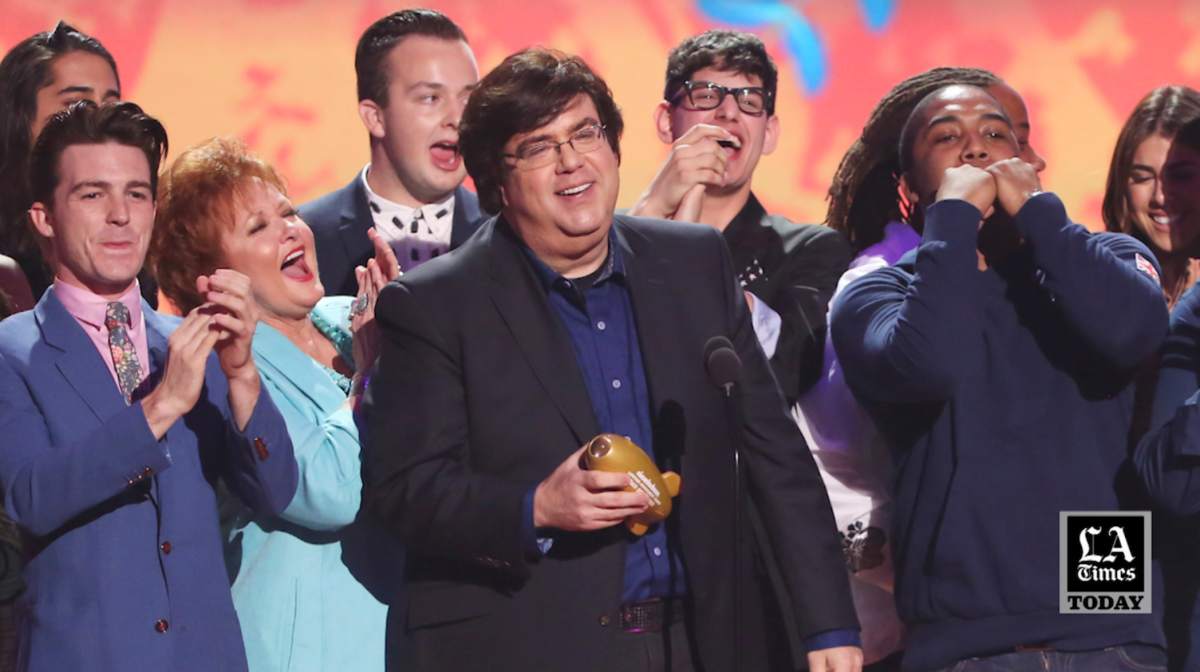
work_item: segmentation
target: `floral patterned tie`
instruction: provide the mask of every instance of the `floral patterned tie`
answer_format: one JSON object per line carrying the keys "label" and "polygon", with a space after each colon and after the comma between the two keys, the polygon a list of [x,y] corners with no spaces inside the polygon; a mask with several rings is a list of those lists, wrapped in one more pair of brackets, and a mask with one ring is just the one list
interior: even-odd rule
{"label": "floral patterned tie", "polygon": [[129,309],[122,302],[110,302],[106,309],[105,325],[109,332],[109,346],[121,389],[128,405],[131,395],[141,381],[140,361],[126,327],[130,319]]}

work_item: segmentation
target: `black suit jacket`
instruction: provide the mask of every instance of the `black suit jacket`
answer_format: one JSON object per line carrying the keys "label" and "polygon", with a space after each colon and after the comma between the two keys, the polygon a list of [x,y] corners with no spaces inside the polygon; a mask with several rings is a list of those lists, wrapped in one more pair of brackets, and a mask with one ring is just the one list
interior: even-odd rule
{"label": "black suit jacket", "polygon": [[824,371],[823,358],[827,327],[826,312],[839,280],[854,257],[854,252],[842,234],[826,226],[794,223],[781,216],[768,214],[752,193],[746,204],[723,232],[731,251],[735,269],[744,288],[763,301],[781,317],[782,325],[771,364],[786,398],[792,403],[818,380]]}
{"label": "black suit jacket", "polygon": [[[319,276],[327,296],[357,294],[358,287],[354,272],[356,266],[363,265],[374,256],[374,250],[366,231],[374,225],[360,171],[348,185],[298,208],[301,217],[313,231],[318,260]],[[451,250],[461,246],[488,217],[481,209],[476,195],[461,185],[455,189],[455,205],[450,245]]]}
{"label": "black suit jacket", "polygon": [[[422,265],[382,291],[376,313],[385,341],[367,396],[368,447],[364,454],[369,502],[409,547],[406,581],[410,601],[406,613],[388,617],[395,637],[403,629],[405,670],[601,670],[619,626],[627,535],[623,525],[592,533],[558,533],[549,554],[532,560],[523,550],[521,535],[524,495],[599,430],[567,333],[521,250],[522,243],[502,217],[491,220],[458,251]],[[663,466],[681,472],[684,490],[671,517],[673,548],[687,568],[692,617],[687,626],[702,670],[719,671],[733,668],[734,559],[733,454],[723,396],[708,380],[702,358],[707,339],[721,334],[732,341],[744,365],[745,445],[742,460],[749,493],[761,514],[801,636],[856,626],[840,544],[820,475],[758,346],[726,245],[714,228],[615,215],[650,396],[655,452]],[[768,669],[764,601],[776,595],[755,569],[750,528],[743,523],[741,596],[743,670]]]}

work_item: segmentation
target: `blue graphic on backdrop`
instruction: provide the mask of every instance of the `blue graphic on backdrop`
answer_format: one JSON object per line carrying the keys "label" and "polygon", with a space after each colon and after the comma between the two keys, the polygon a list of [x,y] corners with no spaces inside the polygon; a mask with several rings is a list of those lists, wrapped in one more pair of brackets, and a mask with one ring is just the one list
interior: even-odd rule
{"label": "blue graphic on backdrop", "polygon": [[[788,54],[798,65],[801,89],[809,96],[819,94],[825,87],[828,77],[828,66],[826,53],[819,35],[805,16],[794,6],[784,0],[696,0],[696,7],[711,19],[745,29],[776,28],[780,30]],[[882,31],[895,14],[895,0],[857,0],[868,29],[874,32]]]}

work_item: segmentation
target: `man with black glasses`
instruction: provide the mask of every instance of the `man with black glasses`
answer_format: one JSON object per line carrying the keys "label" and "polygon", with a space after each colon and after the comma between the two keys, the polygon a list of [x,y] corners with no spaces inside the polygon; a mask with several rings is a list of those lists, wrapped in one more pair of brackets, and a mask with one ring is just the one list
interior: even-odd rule
{"label": "man with black glasses", "polygon": [[657,175],[628,214],[708,224],[722,232],[733,256],[734,266],[751,307],[755,331],[789,404],[812,385],[820,373],[823,355],[826,307],[839,279],[854,255],[841,234],[822,226],[795,224],[778,215],[769,215],[751,191],[751,181],[761,156],[774,152],[780,133],[780,120],[774,115],[778,72],[759,37],[738,31],[714,30],[689,38],[669,53],[664,98],[654,112],[660,140],[672,144],[671,152]]}

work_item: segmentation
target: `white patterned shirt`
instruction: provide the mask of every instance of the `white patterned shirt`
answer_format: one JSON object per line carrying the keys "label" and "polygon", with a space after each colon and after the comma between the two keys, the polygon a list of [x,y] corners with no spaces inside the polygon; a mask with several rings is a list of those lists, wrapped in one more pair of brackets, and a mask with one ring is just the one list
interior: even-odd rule
{"label": "white patterned shirt", "polygon": [[406,272],[426,261],[446,253],[449,249],[451,237],[455,199],[453,191],[441,199],[415,208],[396,203],[374,193],[367,180],[370,163],[363,170],[360,176],[365,188],[371,213],[377,232],[381,234],[395,253],[402,272]]}

